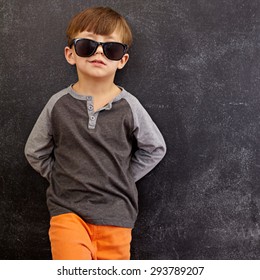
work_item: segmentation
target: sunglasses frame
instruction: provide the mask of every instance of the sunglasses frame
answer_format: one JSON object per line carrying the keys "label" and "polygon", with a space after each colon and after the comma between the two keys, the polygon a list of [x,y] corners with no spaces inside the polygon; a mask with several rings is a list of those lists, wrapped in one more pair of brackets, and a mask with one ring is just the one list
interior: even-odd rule
{"label": "sunglasses frame", "polygon": [[[97,42],[97,41],[86,38],[74,38],[69,46],[71,48],[73,44],[77,55],[81,57],[89,57],[93,55],[96,51],[99,46],[101,45],[103,49],[103,52],[106,57],[111,60],[117,61],[121,60],[123,56],[127,53],[128,49],[128,46],[129,45],[118,42]],[[87,56],[82,56],[78,54],[76,46],[78,41],[83,41],[81,40],[86,40],[94,42],[96,45],[96,46],[91,54]],[[107,56],[106,49],[106,45],[112,43],[119,44],[119,45],[123,46],[124,50],[123,51],[122,57],[118,59],[112,59]]]}

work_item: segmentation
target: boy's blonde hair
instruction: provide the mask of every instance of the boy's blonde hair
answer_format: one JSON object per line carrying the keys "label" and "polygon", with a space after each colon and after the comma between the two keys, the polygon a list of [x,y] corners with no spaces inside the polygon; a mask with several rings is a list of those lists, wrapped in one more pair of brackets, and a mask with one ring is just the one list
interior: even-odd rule
{"label": "boy's blonde hair", "polygon": [[122,43],[127,44],[129,47],[132,43],[132,33],[130,28],[128,24],[124,18],[120,14],[108,7],[94,7],[92,8],[88,8],[73,17],[69,23],[66,32],[68,42],[68,46],[70,46],[72,41],[78,33],[85,31],[92,32],[99,35],[111,35],[116,29],[121,34]]}

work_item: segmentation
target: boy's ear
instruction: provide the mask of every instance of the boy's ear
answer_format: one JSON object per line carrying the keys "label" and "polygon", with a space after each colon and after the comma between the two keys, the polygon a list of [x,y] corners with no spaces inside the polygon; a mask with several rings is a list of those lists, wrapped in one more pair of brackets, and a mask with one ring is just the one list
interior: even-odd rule
{"label": "boy's ear", "polygon": [[64,50],[64,54],[66,59],[69,64],[74,65],[76,64],[74,56],[73,50],[67,46],[66,46]]}
{"label": "boy's ear", "polygon": [[118,67],[116,67],[120,70],[121,69],[125,66],[129,59],[129,54],[125,54],[120,61],[119,60]]}

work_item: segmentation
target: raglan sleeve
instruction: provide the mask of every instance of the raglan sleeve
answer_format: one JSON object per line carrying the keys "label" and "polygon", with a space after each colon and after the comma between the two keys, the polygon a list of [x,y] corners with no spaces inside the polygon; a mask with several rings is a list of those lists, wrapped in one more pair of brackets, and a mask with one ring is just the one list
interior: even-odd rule
{"label": "raglan sleeve", "polygon": [[51,175],[52,166],[54,161],[53,155],[54,141],[53,143],[52,128],[51,119],[52,99],[51,99],[44,108],[34,126],[29,136],[25,146],[24,153],[25,151],[25,156],[31,166],[43,177],[50,181]]}
{"label": "raglan sleeve", "polygon": [[166,153],[166,145],[163,137],[161,133],[156,125],[148,113],[136,98],[132,105],[133,118],[134,122],[134,128],[133,133],[137,143],[137,149],[133,155],[131,161],[130,170],[135,182],[139,180],[153,169],[162,159]]}

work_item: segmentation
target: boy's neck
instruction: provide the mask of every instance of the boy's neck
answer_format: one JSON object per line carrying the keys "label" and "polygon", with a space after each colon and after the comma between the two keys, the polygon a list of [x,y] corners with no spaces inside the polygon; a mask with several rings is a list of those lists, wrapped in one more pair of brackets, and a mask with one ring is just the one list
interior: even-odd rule
{"label": "boy's neck", "polygon": [[73,86],[73,88],[77,93],[81,95],[92,96],[97,98],[100,97],[100,98],[104,97],[108,95],[114,95],[119,93],[120,89],[115,85],[113,81],[106,81],[108,82],[103,81],[101,82],[97,80],[90,80],[92,79],[86,80],[81,80],[79,79]]}

